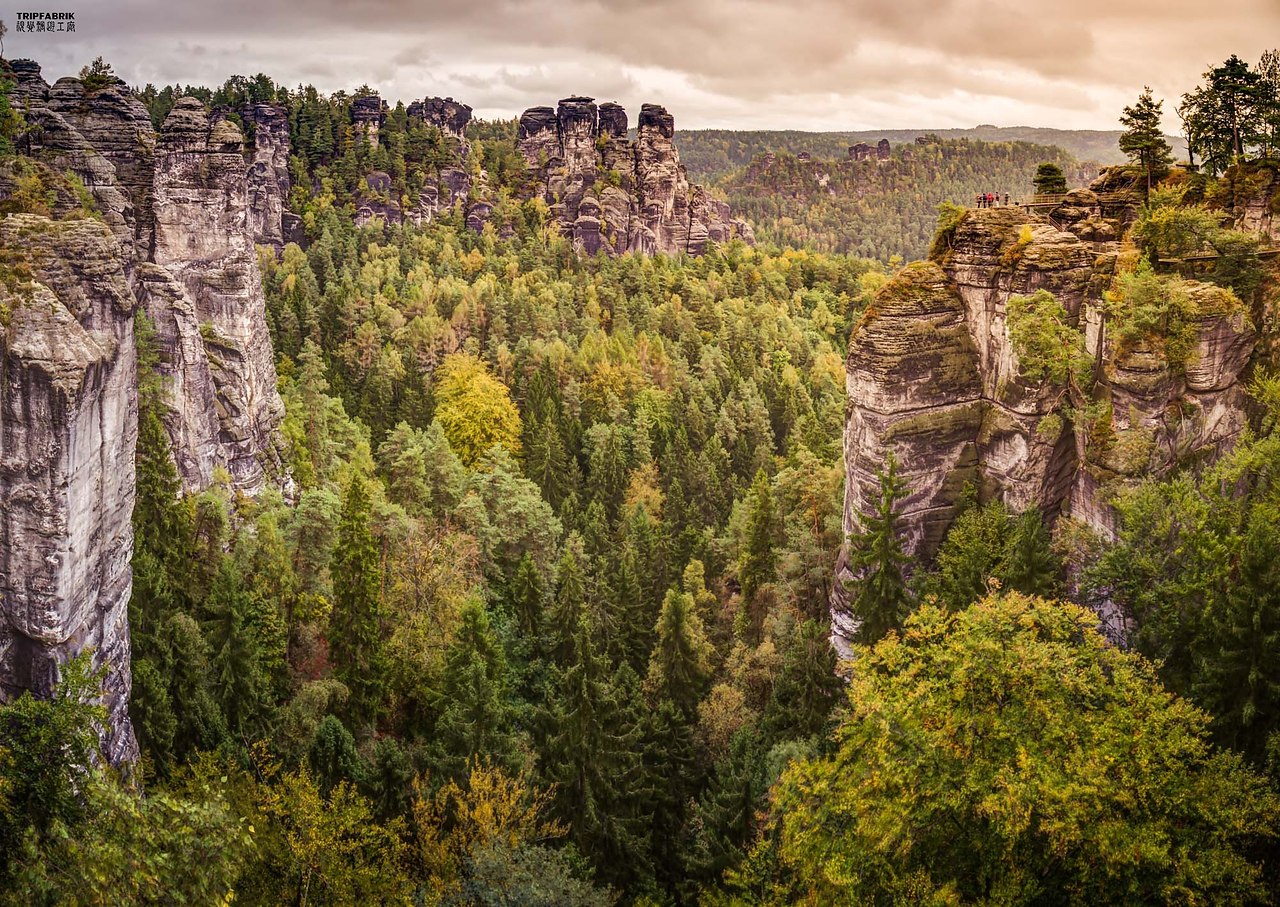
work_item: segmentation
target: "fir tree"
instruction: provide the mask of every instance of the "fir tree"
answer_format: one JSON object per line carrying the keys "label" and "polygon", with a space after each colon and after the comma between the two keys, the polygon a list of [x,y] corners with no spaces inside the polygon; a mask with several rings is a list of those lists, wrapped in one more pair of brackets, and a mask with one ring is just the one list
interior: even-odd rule
{"label": "fir tree", "polygon": [[334,604],[330,619],[328,638],[331,658],[337,675],[352,693],[349,704],[353,718],[360,724],[372,725],[377,716],[383,689],[381,654],[382,636],[380,622],[381,569],[379,552],[369,526],[370,508],[366,479],[353,473],[344,498],[332,566]]}
{"label": "fir tree", "polygon": [[742,608],[739,617],[740,626],[746,637],[753,640],[758,638],[762,616],[755,612],[756,597],[762,586],[774,582],[776,578],[776,557],[774,549],[775,516],[769,480],[761,469],[756,475],[748,496],[748,511],[739,568]]}
{"label": "fir tree", "polygon": [[889,632],[900,628],[907,614],[910,602],[903,571],[907,559],[899,536],[896,505],[907,493],[904,482],[898,477],[896,457],[890,451],[886,468],[877,472],[880,491],[872,513],[861,515],[862,531],[849,540],[849,565],[852,573],[850,610],[859,623],[857,634],[859,641],[868,644],[876,642]]}
{"label": "fir tree", "polygon": [[472,600],[463,609],[460,626],[447,654],[440,698],[445,707],[436,725],[435,746],[439,753],[438,763],[445,775],[456,780],[464,776],[473,758],[486,758],[503,767],[515,768],[516,750],[511,724],[514,716],[508,700],[509,679],[506,659],[483,605]]}

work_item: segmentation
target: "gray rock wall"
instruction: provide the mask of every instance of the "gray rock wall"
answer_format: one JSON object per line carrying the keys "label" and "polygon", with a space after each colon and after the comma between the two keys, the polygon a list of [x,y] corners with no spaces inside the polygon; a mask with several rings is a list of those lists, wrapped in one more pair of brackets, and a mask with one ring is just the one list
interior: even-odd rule
{"label": "gray rock wall", "polygon": [[136,358],[133,333],[134,298],[125,276],[117,241],[106,226],[91,220],[57,222],[25,214],[0,219],[0,251],[8,262],[25,262],[33,277],[27,281],[10,269],[0,287],[0,309],[4,310],[3,381],[0,385],[0,699],[10,699],[27,690],[46,697],[57,683],[61,664],[91,646],[94,666],[105,669],[104,701],[110,717],[103,734],[104,752],[113,763],[133,761],[138,753],[127,711],[130,686],[128,603],[131,593],[132,513],[135,495],[134,456],[137,432]]}

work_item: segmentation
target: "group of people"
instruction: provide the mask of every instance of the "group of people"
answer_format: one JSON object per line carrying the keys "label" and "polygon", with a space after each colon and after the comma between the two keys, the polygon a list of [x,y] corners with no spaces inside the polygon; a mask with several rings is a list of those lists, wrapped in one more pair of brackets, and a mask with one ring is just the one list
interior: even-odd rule
{"label": "group of people", "polygon": [[[1001,205],[1001,198],[1000,193],[986,193],[977,193],[977,208],[989,208],[996,207]],[[1009,194],[1005,193],[1003,197],[1003,205],[1008,207],[1010,200]]]}

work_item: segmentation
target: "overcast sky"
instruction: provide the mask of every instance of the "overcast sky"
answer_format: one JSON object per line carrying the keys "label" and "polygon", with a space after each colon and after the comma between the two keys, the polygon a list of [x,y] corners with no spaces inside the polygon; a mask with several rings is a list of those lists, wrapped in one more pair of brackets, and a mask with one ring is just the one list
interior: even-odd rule
{"label": "overcast sky", "polygon": [[328,92],[369,84],[391,102],[446,94],[473,106],[478,117],[506,117],[575,93],[621,102],[634,120],[641,101],[665,104],[681,129],[709,127],[831,130],[973,126],[981,123],[1111,129],[1120,110],[1148,83],[1166,101],[1166,127],[1176,132],[1173,107],[1205,69],[1234,53],[1254,64],[1266,47],[1280,44],[1280,0],[721,0],[93,0],[42,0],[19,8],[74,11],[76,33],[17,33],[14,12],[0,11],[9,28],[4,55],[37,59],[51,83],[101,53],[128,82],[219,84],[230,74],[264,72],[289,86],[307,81]]}

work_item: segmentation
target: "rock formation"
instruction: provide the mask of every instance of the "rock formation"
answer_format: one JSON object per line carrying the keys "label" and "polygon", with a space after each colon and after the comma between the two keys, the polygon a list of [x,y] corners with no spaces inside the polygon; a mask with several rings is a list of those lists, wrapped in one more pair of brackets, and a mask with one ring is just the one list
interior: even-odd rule
{"label": "rock formation", "polygon": [[61,664],[91,646],[94,666],[105,669],[104,701],[109,717],[103,733],[104,754],[115,764],[134,760],[138,752],[127,710],[130,687],[128,604],[131,593],[132,512],[134,501],[134,452],[137,430],[136,359],[133,334],[135,300],[125,276],[118,242],[107,227],[92,220],[54,221],[28,214],[0,219],[0,251],[6,264],[0,279],[0,312],[4,315],[3,382],[0,386],[0,701],[27,691],[47,697],[57,683]]}
{"label": "rock formation", "polygon": [[278,393],[254,242],[262,241],[277,247],[285,240],[288,143],[288,123],[282,109],[261,103],[244,112],[256,124],[253,162],[246,166],[241,131],[222,115],[211,116],[197,99],[183,98],[174,105],[159,145],[146,109],[121,81],[89,91],[79,79],[63,78],[47,89],[36,63],[15,60],[12,66],[23,87],[24,115],[30,128],[19,142],[25,154],[81,179],[101,216],[119,239],[126,277],[156,328],[162,367],[171,390],[167,423],[184,487],[194,491],[209,486],[216,468],[226,468],[239,489],[253,495],[271,478],[283,478],[275,433],[284,412]]}
{"label": "rock formation", "polygon": [[[207,487],[215,467],[226,467],[237,487],[252,495],[283,471],[276,446],[276,430],[283,417],[257,259],[251,228],[242,135],[234,122],[211,118],[200,101],[186,97],[177,102],[164,123],[158,147],[154,187],[155,229],[154,262],[172,279],[172,283],[154,269],[145,271],[140,282],[143,304],[156,326],[163,369],[175,384],[168,423],[180,472],[188,488]],[[209,412],[217,413],[217,432],[209,433]]]}
{"label": "rock formation", "polygon": [[597,106],[592,98],[572,97],[560,101],[558,108],[542,107],[527,109],[520,119],[517,143],[536,193],[545,199],[562,230],[585,253],[621,254],[626,252],[702,254],[708,241],[723,242],[736,237],[754,242],[749,225],[731,218],[727,204],[714,199],[701,187],[690,185],[673,142],[674,120],[664,108],[650,104],[642,105],[635,142],[627,139],[627,118],[623,108],[610,102]]}
{"label": "rock formation", "polygon": [[288,112],[280,105],[259,103],[246,106],[242,113],[242,120],[253,125],[253,149],[248,176],[248,208],[251,233],[256,243],[272,246],[278,253],[287,241],[284,228],[287,201],[290,189],[290,177],[288,167],[290,151]]}
{"label": "rock formation", "polygon": [[407,109],[408,116],[416,117],[448,134],[464,140],[466,127],[471,122],[472,108],[451,98],[430,97],[420,101],[412,102]]}
{"label": "rock formation", "polygon": [[357,133],[363,135],[372,149],[377,149],[379,145],[379,134],[385,114],[384,104],[377,95],[371,95],[354,99],[351,105],[351,117]]}
{"label": "rock formation", "polygon": [[138,258],[145,261],[150,255],[154,238],[154,213],[152,209],[155,139],[150,117],[145,107],[123,81],[90,91],[80,79],[68,77],[58,80],[48,91],[47,106],[58,114],[115,168],[117,184],[133,204],[135,246]]}
{"label": "rock formation", "polygon": [[[1120,486],[1195,459],[1215,457],[1234,442],[1245,426],[1245,394],[1240,380],[1257,338],[1245,312],[1226,290],[1193,281],[1184,282],[1196,331],[1186,362],[1170,363],[1158,343],[1119,344],[1108,335],[1104,291],[1116,269],[1117,245],[1096,239],[1099,223],[1114,229],[1115,219],[1101,217],[1088,192],[1067,200],[1067,208],[1039,218],[1012,207],[969,211],[943,236],[932,261],[910,265],[880,289],[852,333],[847,368],[849,407],[844,440],[846,468],[845,532],[853,533],[877,499],[876,471],[893,451],[910,493],[899,505],[907,552],[926,557],[935,552],[952,520],[964,485],[971,482],[984,499],[999,498],[1016,511],[1036,506],[1049,517],[1065,514],[1106,536],[1115,532],[1109,497]],[[1090,367],[1077,379],[1090,393],[1046,377],[1030,378],[1009,333],[1010,298],[1029,295],[1046,289],[1061,305]],[[837,644],[849,640],[856,626],[841,582],[837,582],[831,603]],[[852,579],[843,554],[836,569],[840,581]]]}

